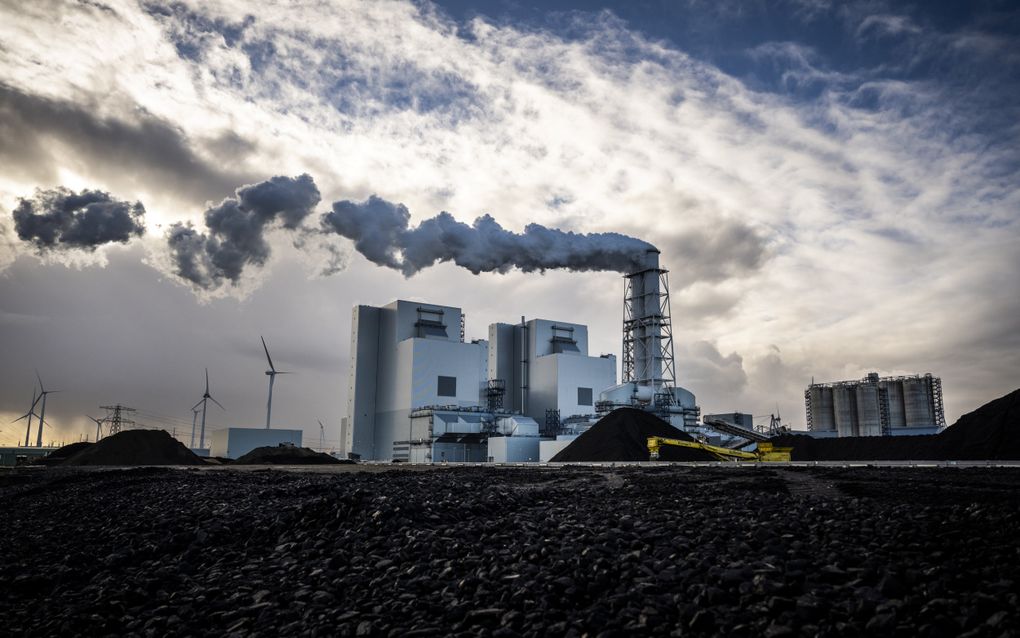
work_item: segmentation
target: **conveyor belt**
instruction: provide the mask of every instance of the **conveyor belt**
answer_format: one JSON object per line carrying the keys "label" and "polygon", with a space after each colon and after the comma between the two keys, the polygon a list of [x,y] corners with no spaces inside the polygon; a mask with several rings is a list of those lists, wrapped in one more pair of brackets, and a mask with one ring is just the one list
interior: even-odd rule
{"label": "conveyor belt", "polygon": [[703,419],[704,426],[710,427],[720,432],[744,438],[753,441],[760,442],[769,441],[767,436],[753,430],[749,430],[728,422],[716,419]]}

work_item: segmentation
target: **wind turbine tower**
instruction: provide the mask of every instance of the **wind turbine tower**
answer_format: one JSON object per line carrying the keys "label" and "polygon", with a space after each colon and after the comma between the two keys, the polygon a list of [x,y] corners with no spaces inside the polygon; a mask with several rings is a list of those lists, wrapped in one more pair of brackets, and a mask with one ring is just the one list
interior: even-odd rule
{"label": "wind turbine tower", "polygon": [[39,416],[39,423],[37,435],[36,447],[42,447],[43,443],[43,431],[45,424],[45,413],[47,394],[59,392],[59,390],[45,390],[45,389],[38,371],[36,371],[40,387],[40,394],[42,402],[41,409]]}
{"label": "wind turbine tower", "polygon": [[35,392],[35,388],[33,386],[33,400],[29,411],[12,422],[13,423],[23,419],[28,419],[26,432],[25,447],[30,446],[30,435],[32,423],[32,417],[35,416],[34,410],[41,397],[37,396]]}
{"label": "wind turbine tower", "polygon": [[84,415],[91,420],[96,423],[97,428],[96,433],[96,442],[100,441],[101,435],[101,430],[102,424],[106,419],[99,419],[92,417],[89,415]]}
{"label": "wind turbine tower", "polygon": [[197,405],[192,407],[193,417],[193,423],[191,433],[189,450],[190,449],[194,448],[195,437],[196,431],[196,424],[198,412]]}
{"label": "wind turbine tower", "polygon": [[206,382],[205,387],[205,391],[201,400],[194,406],[193,410],[197,409],[198,405],[202,405],[202,413],[200,437],[199,444],[200,448],[204,448],[204,437],[206,422],[207,403],[209,400],[213,401],[216,405],[225,410],[219,402],[211,396],[209,388],[209,381],[208,370],[206,367],[205,374],[205,378]]}
{"label": "wind turbine tower", "polygon": [[289,374],[285,371],[277,371],[274,366],[267,348],[264,337],[260,337],[263,345],[269,367],[269,369],[264,372],[269,378],[269,389],[267,405],[266,429],[270,429],[271,419],[272,393],[276,374]]}

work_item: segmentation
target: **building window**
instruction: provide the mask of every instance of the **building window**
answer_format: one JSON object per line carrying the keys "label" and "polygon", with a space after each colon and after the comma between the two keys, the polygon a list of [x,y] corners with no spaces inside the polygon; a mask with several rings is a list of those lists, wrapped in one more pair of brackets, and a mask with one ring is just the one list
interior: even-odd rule
{"label": "building window", "polygon": [[438,389],[437,394],[438,396],[455,397],[457,393],[456,390],[456,377],[442,376],[438,376]]}
{"label": "building window", "polygon": [[577,400],[578,405],[587,406],[593,405],[593,392],[592,388],[587,388],[579,387],[577,390],[578,399]]}

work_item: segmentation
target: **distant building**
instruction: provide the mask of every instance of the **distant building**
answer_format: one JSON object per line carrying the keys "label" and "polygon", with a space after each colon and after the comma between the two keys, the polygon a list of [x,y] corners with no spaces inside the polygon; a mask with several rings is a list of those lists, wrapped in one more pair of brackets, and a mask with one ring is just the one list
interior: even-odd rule
{"label": "distant building", "polygon": [[751,414],[736,412],[732,413],[708,414],[704,415],[703,420],[720,420],[728,422],[748,430],[754,430],[753,417]]}
{"label": "distant building", "polygon": [[[211,455],[216,457],[236,459],[259,447],[275,447],[281,444],[290,444],[300,448],[302,444],[303,430],[255,428],[231,428],[218,429],[212,433]],[[206,453],[201,456],[209,456],[209,449]]]}
{"label": "distant building", "polygon": [[878,436],[935,434],[945,427],[941,380],[931,374],[880,378],[877,373],[870,373],[864,379],[826,383],[812,383],[805,391],[806,418],[809,431],[823,435],[844,437],[857,436]]}

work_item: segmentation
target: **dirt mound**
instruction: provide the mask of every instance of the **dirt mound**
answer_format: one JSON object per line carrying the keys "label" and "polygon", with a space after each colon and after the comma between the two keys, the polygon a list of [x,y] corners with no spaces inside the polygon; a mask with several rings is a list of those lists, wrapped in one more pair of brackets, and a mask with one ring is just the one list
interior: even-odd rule
{"label": "dirt mound", "polygon": [[37,459],[33,461],[34,464],[43,465],[58,465],[63,463],[72,456],[90,447],[94,443],[82,441],[66,445],[52,452],[48,455]]}
{"label": "dirt mound", "polygon": [[[694,439],[652,414],[632,408],[620,408],[605,416],[552,458],[550,462],[625,462],[648,461],[647,438],[654,435],[690,441]],[[660,450],[660,461],[692,461],[715,460],[708,452],[677,447],[663,446]]]}
{"label": "dirt mound", "polygon": [[236,459],[233,464],[262,464],[291,465],[340,464],[342,461],[328,454],[316,452],[308,448],[285,445],[259,447]]}
{"label": "dirt mound", "polygon": [[937,435],[884,437],[848,437],[832,439],[815,439],[806,435],[785,435],[771,439],[775,445],[792,447],[792,461],[863,460],[1020,460],[1020,389],[964,415],[953,425]]}
{"label": "dirt mound", "polygon": [[105,438],[83,449],[67,459],[63,464],[72,466],[87,465],[131,466],[136,465],[203,465],[204,461],[193,453],[183,444],[172,437],[168,432],[161,430],[126,430]]}

